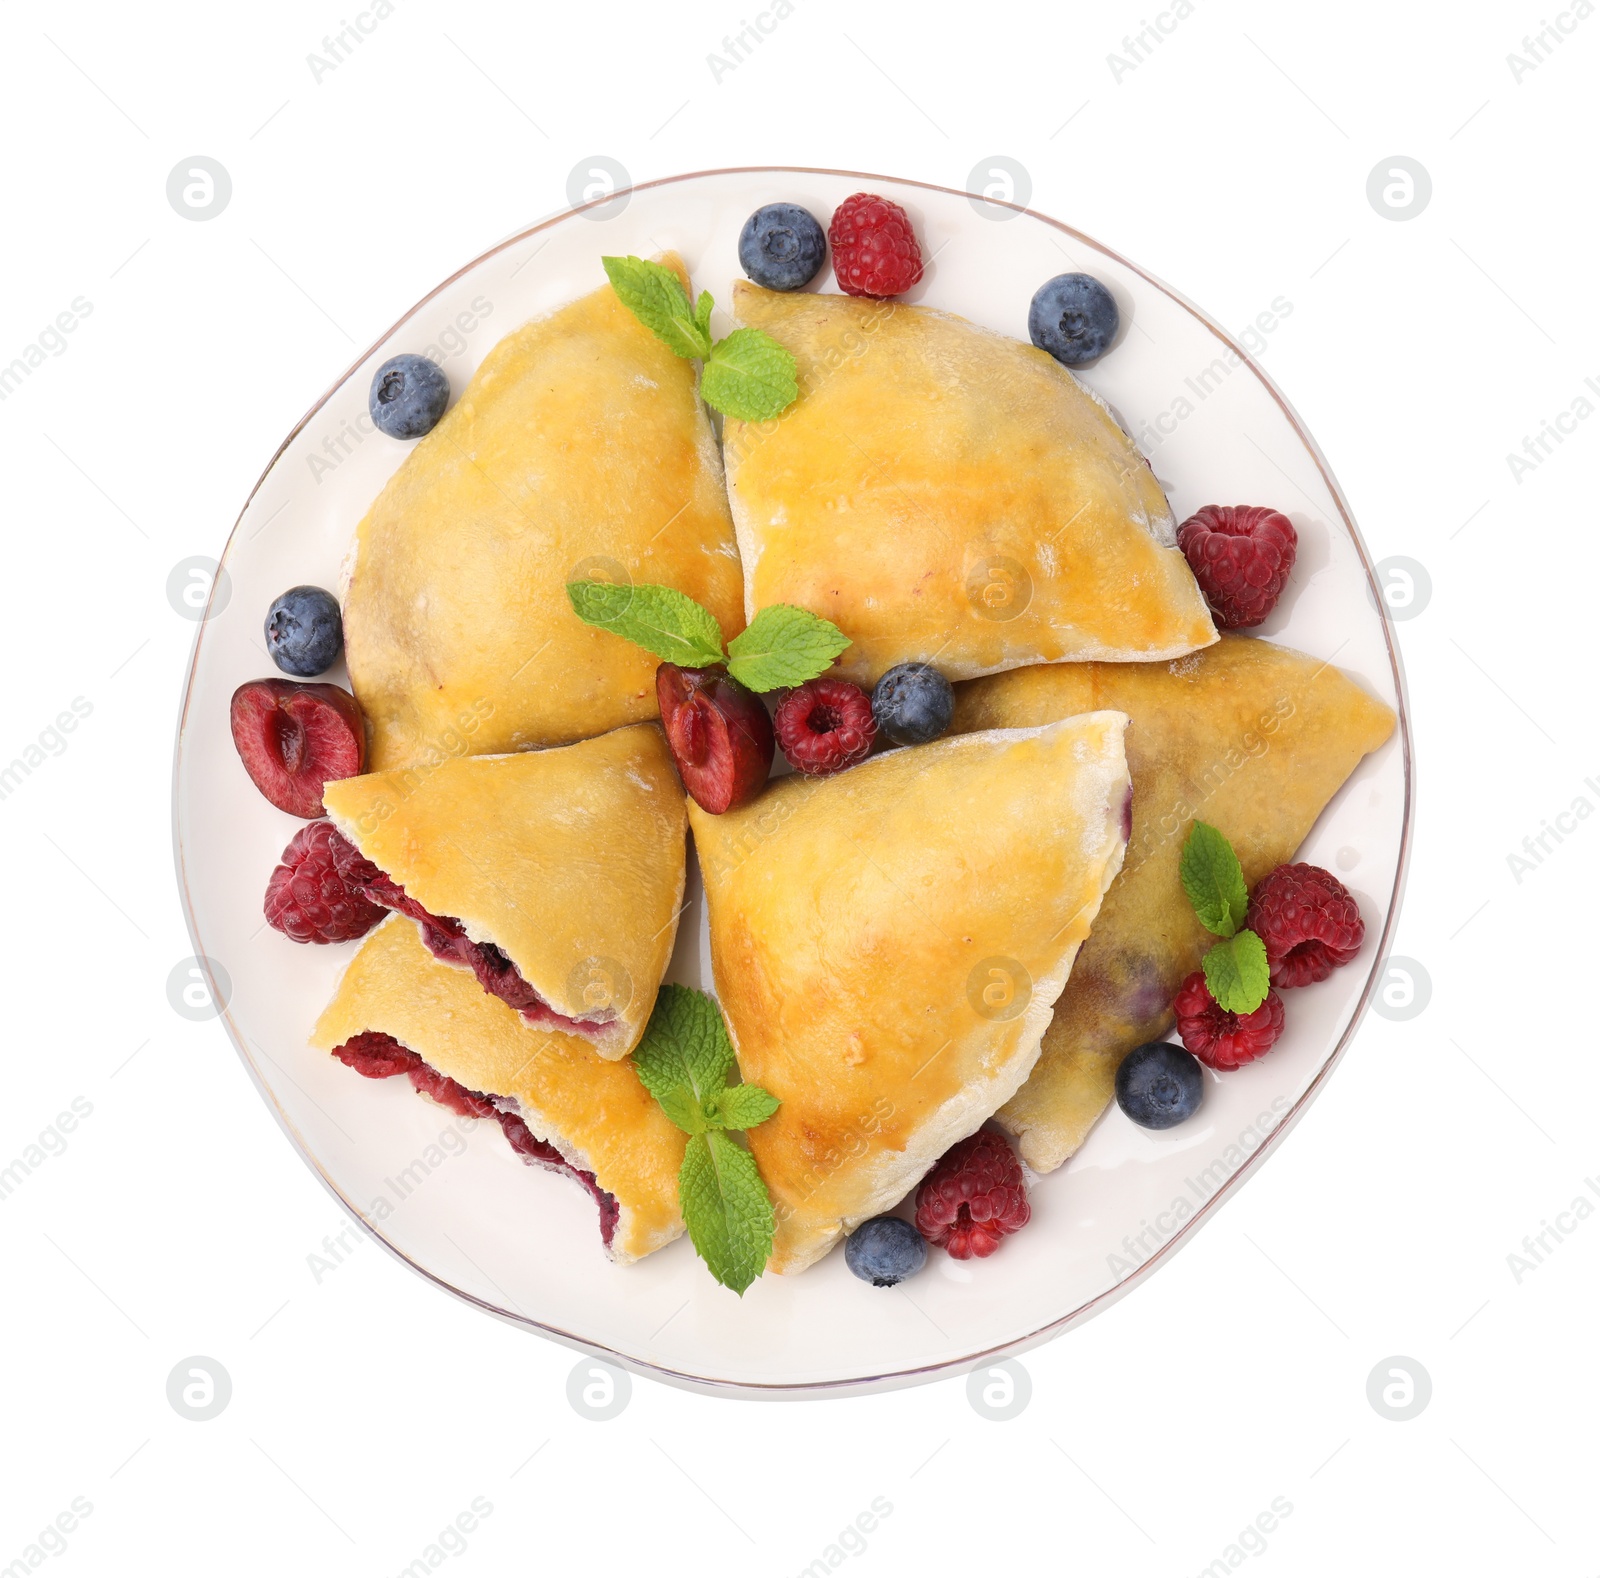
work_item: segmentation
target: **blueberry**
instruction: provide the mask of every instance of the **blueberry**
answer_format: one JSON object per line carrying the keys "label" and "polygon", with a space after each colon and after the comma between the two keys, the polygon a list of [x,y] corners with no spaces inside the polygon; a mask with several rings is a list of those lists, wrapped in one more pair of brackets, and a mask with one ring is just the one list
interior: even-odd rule
{"label": "blueberry", "polygon": [[342,621],[339,603],[328,591],[311,585],[295,586],[275,599],[268,612],[263,631],[269,652],[279,669],[300,679],[322,674],[335,663],[343,647]]}
{"label": "blueberry", "polygon": [[369,396],[369,413],[378,429],[394,439],[413,439],[422,437],[436,425],[448,405],[450,394],[449,382],[443,370],[428,358],[411,354],[402,354],[389,359],[375,372]]}
{"label": "blueberry", "polygon": [[1164,1042],[1153,1042],[1139,1046],[1124,1057],[1115,1077],[1116,1100],[1126,1115],[1142,1127],[1157,1130],[1169,1128],[1189,1118],[1200,1106],[1203,1093],[1203,1075],[1198,1060],[1180,1046]]}
{"label": "blueberry", "polygon": [[741,231],[738,247],[739,260],[747,275],[758,284],[776,291],[794,291],[804,286],[819,272],[827,252],[824,231],[812,214],[796,204],[776,203],[764,206],[751,215]]}
{"label": "blueberry", "polygon": [[924,744],[943,734],[951,722],[954,700],[951,684],[938,670],[926,663],[912,662],[896,666],[882,676],[872,694],[872,709],[877,728],[898,745]]}
{"label": "blueberry", "polygon": [[846,1240],[845,1256],[848,1267],[855,1276],[878,1287],[891,1287],[920,1271],[926,1260],[926,1244],[913,1224],[899,1217],[885,1215],[873,1218],[861,1224]]}
{"label": "blueberry", "polygon": [[1065,365],[1076,366],[1093,361],[1110,346],[1119,329],[1119,312],[1114,298],[1105,285],[1088,274],[1068,273],[1051,278],[1035,293],[1030,306],[1028,323],[1031,341]]}

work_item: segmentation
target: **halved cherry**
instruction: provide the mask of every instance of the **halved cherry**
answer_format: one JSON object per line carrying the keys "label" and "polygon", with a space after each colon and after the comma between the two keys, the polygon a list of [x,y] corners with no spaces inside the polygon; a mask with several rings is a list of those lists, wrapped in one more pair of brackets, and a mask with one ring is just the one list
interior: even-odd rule
{"label": "halved cherry", "polygon": [[754,798],[768,779],[776,747],[771,721],[760,699],[720,667],[690,668],[663,662],[657,669],[657,693],[662,722],[677,769],[688,793],[705,811],[719,815]]}
{"label": "halved cherry", "polygon": [[265,797],[278,809],[309,820],[324,815],[323,790],[325,783],[361,774],[367,757],[364,718],[355,697],[334,684],[267,679],[247,682],[234,693],[229,710],[232,738],[250,778]]}

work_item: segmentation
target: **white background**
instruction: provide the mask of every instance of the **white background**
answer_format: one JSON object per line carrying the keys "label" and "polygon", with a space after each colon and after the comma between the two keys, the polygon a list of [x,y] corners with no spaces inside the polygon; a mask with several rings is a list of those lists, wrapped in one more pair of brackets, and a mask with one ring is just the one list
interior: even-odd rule
{"label": "white background", "polygon": [[[79,696],[92,714],[1,806],[8,1013],[0,1165],[23,1152],[76,1097],[93,1112],[0,1203],[5,1351],[0,1410],[0,1572],[77,1496],[93,1506],[45,1571],[398,1574],[479,1496],[494,1509],[442,1571],[803,1572],[878,1497],[893,1507],[843,1568],[907,1574],[967,1564],[1181,1576],[1207,1569],[1588,1574],[1600,1566],[1587,1427],[1599,1377],[1592,1318],[1600,1221],[1584,1220],[1519,1280],[1507,1258],[1600,1174],[1589,1004],[1598,829],[1587,820],[1517,880],[1506,858],[1600,779],[1592,696],[1594,513],[1585,483],[1600,423],[1587,421],[1519,482],[1505,456],[1600,380],[1593,284],[1592,106],[1600,23],[1529,6],[1348,4],[1333,12],[1200,0],[1186,17],[1123,5],[872,8],[799,0],[755,54],[716,81],[706,58],[755,8],[398,3],[352,57],[316,79],[306,59],[360,4],[46,8],[5,0],[0,366],[82,295],[93,310],[0,409],[7,580],[0,758],[18,754]],[[347,1224],[258,1100],[219,1026],[176,1016],[164,983],[190,948],[174,894],[167,804],[176,707],[194,628],[167,605],[167,574],[184,557],[218,553],[238,507],[282,436],[363,347],[436,282],[500,237],[565,204],[569,172],[602,153],[639,178],[728,164],[801,163],[884,171],[959,187],[997,153],[1029,170],[1034,203],[1147,266],[1236,330],[1281,295],[1294,304],[1262,358],[1325,449],[1374,553],[1424,564],[1432,602],[1400,627],[1420,766],[1415,854],[1397,945],[1432,975],[1432,1002],[1408,1023],[1369,1018],[1329,1088],[1275,1157],[1171,1265],[1090,1325],[1026,1356],[1031,1403],[1004,1424],[976,1414],[961,1380],[850,1402],[746,1403],[697,1398],[639,1379],[621,1416],[597,1424],[567,1404],[572,1355],[457,1305],[366,1242],[317,1281],[307,1258]],[[168,171],[195,153],[222,161],[234,196],[214,221],[189,223],[166,202]],[[1414,220],[1385,220],[1366,199],[1368,172],[1396,153],[1423,163],[1434,195]],[[167,1374],[191,1354],[215,1359],[233,1379],[229,1406],[205,1423],[168,1406]],[[1368,1373],[1396,1354],[1432,1375],[1429,1407],[1399,1424],[1368,1404]],[[1518,82],[1506,59],[1545,16],[1575,31]],[[1164,19],[1171,32],[1119,79],[1106,60],[1136,28]],[[1293,1506],[1256,1553],[1228,1547],[1278,1497]]]}

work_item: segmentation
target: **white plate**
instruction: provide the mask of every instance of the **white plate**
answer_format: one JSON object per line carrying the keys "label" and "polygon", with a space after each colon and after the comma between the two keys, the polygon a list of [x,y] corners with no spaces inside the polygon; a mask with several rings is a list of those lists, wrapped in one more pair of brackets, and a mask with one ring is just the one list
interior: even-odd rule
{"label": "white plate", "polygon": [[[223,1019],[259,1089],[308,1163],[369,1231],[421,1274],[504,1318],[643,1371],[704,1390],[799,1394],[903,1385],[1036,1343],[1101,1309],[1172,1253],[1248,1174],[1320,1089],[1372,994],[1395,920],[1410,819],[1409,753],[1399,662],[1360,537],[1323,459],[1288,405],[1237,343],[1171,290],[1079,233],[1042,216],[916,183],[842,172],[758,168],[675,177],[537,224],[467,266],[420,303],[322,398],[276,454],[234,527],[194,656],[174,764],[178,874],[197,954],[227,972]],[[798,1278],[764,1277],[741,1300],[712,1282],[684,1240],[630,1268],[603,1259],[592,1202],[569,1182],[522,1165],[494,1125],[472,1125],[416,1098],[405,1081],[367,1082],[305,1042],[354,946],[300,947],[264,926],[260,903],[267,875],[299,823],[271,808],[249,783],[228,737],[228,698],[240,682],[272,673],[260,629],[269,600],[293,583],[333,585],[355,525],[408,447],[361,429],[373,369],[397,351],[422,352],[443,363],[457,394],[493,343],[512,328],[601,284],[600,255],[679,250],[699,286],[727,302],[742,221],[763,202],[795,200],[825,220],[847,194],[868,187],[909,209],[932,265],[912,296],[1024,340],[1031,293],[1054,273],[1083,268],[1114,289],[1125,323],[1119,345],[1085,375],[1145,448],[1180,520],[1204,503],[1274,503],[1300,532],[1299,564],[1283,603],[1260,633],[1339,663],[1402,713],[1397,736],[1359,767],[1316,826],[1302,855],[1335,871],[1357,892],[1369,929],[1360,961],[1296,995],[1289,1028],[1271,1057],[1209,1083],[1200,1115],[1165,1135],[1137,1129],[1113,1107],[1076,1158],[1032,1188],[1033,1223],[989,1261],[961,1264],[935,1251],[924,1274],[891,1293],[872,1290],[851,1276],[838,1253]],[[694,872],[671,979],[711,987],[700,885]]]}

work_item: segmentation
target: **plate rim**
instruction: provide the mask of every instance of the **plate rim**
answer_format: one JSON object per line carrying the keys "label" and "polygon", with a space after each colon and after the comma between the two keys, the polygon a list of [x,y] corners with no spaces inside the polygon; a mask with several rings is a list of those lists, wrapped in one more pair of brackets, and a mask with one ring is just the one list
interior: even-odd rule
{"label": "plate rim", "polygon": [[882,173],[799,165],[737,165],[681,173],[630,184],[581,204],[563,206],[497,242],[448,275],[396,319],[321,394],[278,445],[242,504],[217,561],[224,565],[250,507],[290,445],[367,360],[406,322],[467,274],[531,236],[626,195],[708,178],[743,175],[815,175],[894,184],[1002,207],[1030,217],[1103,253],[1183,308],[1251,372],[1281,411],[1313,462],[1356,551],[1382,630],[1395,690],[1403,798],[1394,880],[1368,978],[1333,1049],[1271,1133],[1176,1233],[1116,1284],[1022,1337],[933,1363],[836,1380],[764,1382],[706,1376],[633,1357],[522,1313],[510,1312],[444,1279],[400,1249],[338,1187],[301,1136],[263,1077],[211,971],[190,893],[179,810],[181,777],[199,662],[217,594],[215,580],[197,628],[184,680],[172,760],[171,820],[175,873],[185,924],[218,1016],[253,1084],[301,1159],[360,1228],[409,1270],[456,1298],[522,1331],[534,1333],[629,1372],[704,1395],[743,1399],[814,1400],[897,1390],[977,1369],[1043,1345],[1111,1307],[1177,1253],[1279,1146],[1323,1088],[1364,1022],[1388,960],[1408,878],[1415,813],[1415,763],[1406,678],[1394,621],[1388,617],[1366,543],[1324,453],[1283,391],[1233,335],[1180,291],[1089,234],[1028,206],[932,182]]}

